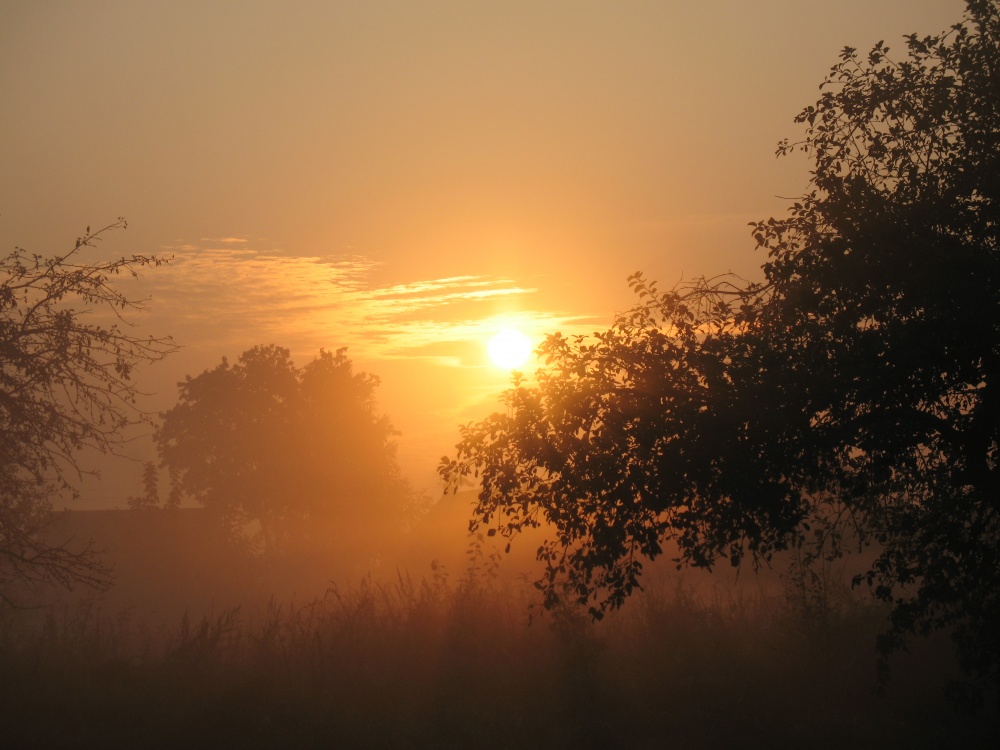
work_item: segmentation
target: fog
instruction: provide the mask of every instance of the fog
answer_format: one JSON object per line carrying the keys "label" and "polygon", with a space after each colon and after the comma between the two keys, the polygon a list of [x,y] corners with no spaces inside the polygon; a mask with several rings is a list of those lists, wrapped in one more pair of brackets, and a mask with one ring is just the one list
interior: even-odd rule
{"label": "fog", "polygon": [[794,558],[786,555],[765,570],[676,571],[669,559],[649,567],[642,592],[597,624],[573,606],[545,612],[530,582],[539,572],[533,549],[545,530],[515,540],[511,553],[466,533],[473,492],[445,496],[404,530],[353,529],[343,544],[269,560],[254,558],[211,525],[203,508],[66,512],[46,532],[75,545],[92,538],[114,570],[115,585],[105,592],[36,590],[30,594],[42,608],[5,613],[0,621],[0,659],[7,675],[0,717],[18,747],[242,746],[454,747],[511,747],[542,743],[553,748],[658,746],[667,739],[697,747],[719,747],[751,737],[778,747],[934,747],[958,741],[963,747],[990,747],[995,714],[955,715],[940,688],[955,672],[948,640],[937,637],[892,660],[892,680],[878,691],[878,663],[871,646],[888,613],[848,586],[849,563],[820,569],[817,577],[795,577]]}
{"label": "fog", "polygon": [[[993,68],[977,64],[928,84],[945,67],[892,67],[907,54],[903,34],[934,34],[961,20],[963,0],[594,1],[445,0],[176,2],[12,0],[0,3],[0,588],[0,746],[15,748],[846,748],[994,747],[1000,731],[995,665],[962,658],[954,642],[995,658],[996,425],[990,307],[996,295],[995,80],[971,97],[951,90]],[[901,70],[921,85],[897,85],[870,131],[845,126],[841,152],[821,140],[823,122],[850,123]],[[892,190],[941,169],[947,195],[925,207],[936,181],[917,182],[893,215]],[[563,380],[547,377],[546,340],[565,342]],[[861,93],[848,107],[831,95],[855,76]],[[831,119],[793,118],[820,95]],[[778,322],[744,349],[740,338],[757,320]],[[594,582],[635,562],[641,573],[634,591],[627,577]],[[822,503],[843,525],[808,527]],[[813,198],[822,159],[844,151]],[[835,83],[816,88],[839,59],[852,61]],[[811,146],[775,160],[781,138]],[[851,532],[855,518],[869,524],[863,552]],[[812,444],[834,407],[847,415]],[[549,413],[529,407],[546,381]],[[994,129],[960,141],[967,122]],[[922,599],[923,571],[940,575]],[[891,626],[919,637],[893,642]]]}

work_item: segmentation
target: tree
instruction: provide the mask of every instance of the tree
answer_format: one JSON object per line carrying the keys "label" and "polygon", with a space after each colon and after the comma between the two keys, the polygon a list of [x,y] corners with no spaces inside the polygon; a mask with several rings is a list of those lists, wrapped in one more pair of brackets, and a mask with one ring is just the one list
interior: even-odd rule
{"label": "tree", "polygon": [[1000,211],[1000,12],[996,0],[970,0],[964,20],[938,36],[906,36],[906,58],[896,61],[881,42],[864,58],[848,47],[823,84],[821,98],[796,118],[806,129],[802,142],[779,144],[779,155],[800,149],[812,159],[811,189],[782,217],[753,224],[753,237],[767,255],[761,283],[718,277],[661,292],[638,273],[630,278],[641,304],[590,340],[549,336],[540,349],[546,363],[533,387],[518,381],[507,394],[508,412],[462,428],[456,459],[443,458],[439,472],[452,485],[473,474],[482,484],[472,525],[513,537],[524,528],[548,522],[555,537],[538,552],[547,567],[541,586],[550,605],[564,596],[591,606],[595,616],[622,603],[638,584],[643,563],[674,543],[677,563],[710,568],[720,559],[766,561],[775,551],[809,543],[815,554],[839,555],[848,541],[869,547],[878,555],[863,581],[892,606],[891,625],[878,644],[884,655],[904,645],[909,635],[948,628],[955,641],[960,664],[970,675],[995,685],[1000,674],[1000,490],[998,467],[1000,431]]}
{"label": "tree", "polygon": [[164,414],[155,437],[163,466],[169,470],[175,498],[182,493],[203,505],[239,538],[250,524],[259,523],[261,546],[271,554],[325,544],[348,533],[361,534],[374,524],[398,519],[406,490],[395,459],[394,431],[387,418],[377,414],[374,395],[379,379],[366,373],[355,373],[344,348],[334,354],[324,350],[301,370],[295,366],[287,349],[274,345],[249,348],[233,366],[224,358],[219,366],[180,383],[178,404]]}
{"label": "tree", "polygon": [[[161,502],[159,494],[159,471],[155,461],[146,461],[143,465],[143,494],[139,496],[130,496],[127,500],[128,507],[133,510],[143,510],[161,508]],[[166,508],[176,508],[178,504],[178,498],[175,496],[167,499]]]}
{"label": "tree", "polygon": [[[122,314],[143,308],[143,300],[132,299],[114,287],[113,277],[123,274],[137,276],[141,267],[158,266],[164,261],[154,256],[133,255],[110,261],[87,262],[84,257],[108,232],[127,226],[121,218],[116,223],[91,233],[89,226],[68,253],[46,257],[17,248],[0,260],[0,587],[16,581],[33,584],[51,580],[70,587],[77,583],[105,585],[108,571],[88,551],[78,552],[45,542],[38,534],[50,520],[53,497],[77,495],[76,482],[84,473],[76,458],[84,447],[114,454],[125,440],[125,428],[149,421],[136,402],[140,393],[132,377],[138,366],[160,360],[176,348],[169,338],[140,337],[131,332]],[[102,315],[113,323],[99,322]]]}

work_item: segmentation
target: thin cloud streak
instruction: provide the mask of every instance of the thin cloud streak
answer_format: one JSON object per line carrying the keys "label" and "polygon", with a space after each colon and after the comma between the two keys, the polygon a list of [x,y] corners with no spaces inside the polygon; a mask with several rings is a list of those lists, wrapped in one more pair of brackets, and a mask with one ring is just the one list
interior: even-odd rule
{"label": "thin cloud streak", "polygon": [[[359,255],[293,257],[236,245],[196,247],[187,242],[163,250],[172,258],[169,264],[145,274],[140,282],[142,296],[150,296],[148,322],[175,336],[177,343],[229,349],[236,343],[277,343],[301,352],[348,346],[353,356],[371,360],[411,358],[429,359],[446,366],[477,366],[481,364],[472,353],[457,353],[477,347],[499,327],[517,327],[538,342],[546,331],[578,332],[600,318],[529,309],[529,302],[538,289],[519,285],[512,279],[483,276],[458,276],[378,286],[371,279],[380,264]],[[453,350],[444,355],[435,350],[442,347]]]}

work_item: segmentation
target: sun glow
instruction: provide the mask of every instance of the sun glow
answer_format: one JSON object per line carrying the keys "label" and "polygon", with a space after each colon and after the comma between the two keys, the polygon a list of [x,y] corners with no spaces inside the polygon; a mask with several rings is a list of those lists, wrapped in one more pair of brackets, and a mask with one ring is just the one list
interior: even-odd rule
{"label": "sun glow", "polygon": [[523,365],[532,352],[532,344],[529,338],[519,331],[512,329],[501,329],[488,343],[488,353],[491,360],[496,366],[505,369],[515,369]]}

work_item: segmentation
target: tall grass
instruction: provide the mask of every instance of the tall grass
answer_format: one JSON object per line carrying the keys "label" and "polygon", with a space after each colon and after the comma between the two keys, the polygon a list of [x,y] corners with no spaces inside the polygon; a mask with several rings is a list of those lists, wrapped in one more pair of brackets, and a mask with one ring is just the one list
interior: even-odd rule
{"label": "tall grass", "polygon": [[192,615],[165,628],[85,605],[59,610],[4,612],[0,618],[0,729],[5,747],[462,748],[723,748],[739,744],[777,748],[993,747],[997,715],[988,712],[973,718],[954,713],[940,692],[950,663],[942,643],[924,643],[919,658],[900,658],[886,692],[878,694],[873,642],[886,614],[879,608],[842,592],[820,611],[792,588],[779,598],[725,587],[700,595],[682,577],[656,585],[598,624],[569,608],[528,618],[531,587],[503,582],[482,559],[456,582],[439,565],[418,582],[402,572],[389,580],[364,579],[351,587],[332,587],[322,599],[279,601]]}

